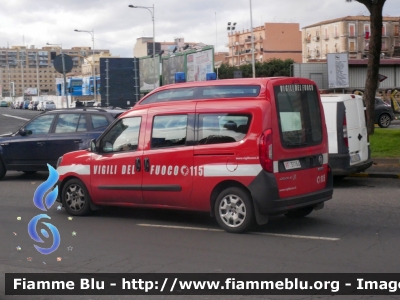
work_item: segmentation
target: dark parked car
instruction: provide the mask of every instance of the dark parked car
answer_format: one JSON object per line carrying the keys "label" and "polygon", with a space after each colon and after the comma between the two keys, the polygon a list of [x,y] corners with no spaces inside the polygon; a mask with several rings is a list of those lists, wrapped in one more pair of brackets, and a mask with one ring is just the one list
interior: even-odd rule
{"label": "dark parked car", "polygon": [[390,105],[381,99],[379,98],[375,98],[375,108],[374,112],[375,120],[375,124],[377,124],[382,128],[386,128],[390,126],[391,122],[395,117],[393,111],[393,110]]}
{"label": "dark parked car", "polygon": [[83,108],[79,109],[63,109],[48,111],[41,114],[29,121],[15,133],[0,136],[0,179],[4,177],[6,171],[11,170],[22,171],[26,173],[34,173],[42,170],[47,171],[47,163],[55,167],[59,157],[68,152],[89,148],[90,141],[98,137],[107,127],[111,122],[126,110],[116,109],[108,109]]}

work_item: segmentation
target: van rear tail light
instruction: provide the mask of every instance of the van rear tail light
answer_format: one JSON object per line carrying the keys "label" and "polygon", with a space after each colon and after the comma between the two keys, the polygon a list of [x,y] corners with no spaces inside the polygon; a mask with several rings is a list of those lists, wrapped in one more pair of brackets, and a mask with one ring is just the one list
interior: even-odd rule
{"label": "van rear tail light", "polygon": [[347,125],[346,114],[344,115],[343,124],[343,135],[344,143],[348,149],[348,138]]}
{"label": "van rear tail light", "polygon": [[259,151],[260,164],[265,171],[272,173],[273,171],[273,162],[272,141],[272,129],[267,129],[269,130],[264,131],[260,138]]}

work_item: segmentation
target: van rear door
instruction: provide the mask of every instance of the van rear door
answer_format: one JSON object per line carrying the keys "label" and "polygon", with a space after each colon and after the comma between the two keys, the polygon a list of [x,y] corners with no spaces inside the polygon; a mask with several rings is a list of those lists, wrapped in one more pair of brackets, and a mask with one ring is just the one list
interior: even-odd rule
{"label": "van rear door", "polygon": [[368,138],[365,118],[364,107],[363,102],[361,97],[357,96],[348,100],[344,101],[346,109],[346,117],[347,127],[348,141],[350,160],[350,165],[355,165],[361,162],[368,160]]}
{"label": "van rear door", "polygon": [[274,86],[274,91],[276,110],[278,122],[274,122],[272,130],[274,132],[273,137],[273,148],[274,172],[278,183],[279,195],[282,198],[291,197],[314,192],[325,188],[327,183],[328,165],[328,145],[324,115],[317,88],[314,82],[304,79],[293,79],[296,83],[287,80],[283,80]]}

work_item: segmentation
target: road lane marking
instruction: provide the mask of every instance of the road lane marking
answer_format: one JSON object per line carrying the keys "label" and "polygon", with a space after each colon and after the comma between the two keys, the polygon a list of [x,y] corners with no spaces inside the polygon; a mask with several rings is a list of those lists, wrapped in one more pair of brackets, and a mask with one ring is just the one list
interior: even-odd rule
{"label": "road lane marking", "polygon": [[208,231],[221,232],[225,230],[219,229],[215,229],[205,228],[195,227],[177,226],[165,225],[147,224],[137,224],[138,226],[147,227],[165,228],[174,229],[194,230],[203,231]]}
{"label": "road lane marking", "polygon": [[22,118],[23,117],[14,116],[6,114],[3,114],[3,116],[15,118],[27,121],[31,120],[30,119]]}
{"label": "road lane marking", "polygon": [[[341,239],[339,238],[322,237],[316,236],[305,236],[301,235],[281,234],[271,233],[253,232],[249,232],[249,234],[262,235],[293,238],[306,239],[322,240],[331,241],[338,241]],[[168,225],[146,224],[137,224],[138,226],[145,227],[165,228],[170,229],[179,229],[188,230],[207,231],[218,232],[222,232],[225,230],[219,229],[214,229],[197,227],[177,226]]]}
{"label": "road lane marking", "polygon": [[251,232],[252,234],[265,235],[271,236],[286,237],[292,238],[307,239],[321,240],[332,241],[337,241],[341,239],[339,238],[322,237],[316,236],[308,236],[298,235],[284,234],[266,233],[255,232]]}

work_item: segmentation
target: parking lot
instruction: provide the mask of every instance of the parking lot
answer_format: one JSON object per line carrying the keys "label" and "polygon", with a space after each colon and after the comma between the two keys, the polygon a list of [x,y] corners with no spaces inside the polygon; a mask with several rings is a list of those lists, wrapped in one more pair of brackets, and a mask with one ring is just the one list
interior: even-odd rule
{"label": "parking lot", "polygon": [[[379,178],[349,178],[335,183],[333,199],[326,202],[324,209],[314,212],[304,219],[289,219],[283,216],[272,217],[266,225],[258,227],[246,234],[229,234],[221,230],[216,221],[206,214],[177,211],[105,207],[88,217],[74,217],[70,219],[64,209],[58,209],[56,204],[48,212],[52,223],[59,229],[61,240],[60,248],[53,254],[41,255],[35,249],[27,231],[28,222],[40,211],[33,205],[32,198],[37,186],[47,179],[48,174],[44,171],[31,175],[10,171],[0,182],[0,235],[2,239],[0,246],[0,269],[3,277],[6,272],[82,272],[205,273],[348,273],[396,273],[400,267],[398,252],[400,246],[399,233],[400,205],[399,196],[400,180]],[[38,112],[0,108],[0,134],[15,130]],[[64,299],[60,297],[45,298],[31,296],[25,299]],[[291,298],[275,296],[268,299],[286,299]],[[224,299],[239,299],[242,297],[227,297]],[[90,299],[81,295],[76,299]],[[105,296],[101,299],[116,299]],[[205,296],[197,298],[210,298]]]}

